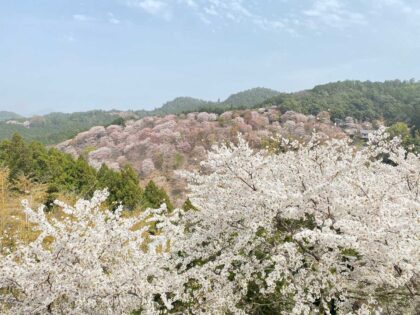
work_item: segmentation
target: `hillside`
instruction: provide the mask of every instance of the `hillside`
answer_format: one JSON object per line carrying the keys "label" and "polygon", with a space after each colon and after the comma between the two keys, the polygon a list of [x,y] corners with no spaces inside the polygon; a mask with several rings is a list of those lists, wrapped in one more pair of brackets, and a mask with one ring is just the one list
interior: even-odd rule
{"label": "hillside", "polygon": [[237,93],[230,96],[221,104],[231,108],[252,108],[260,104],[268,99],[272,98],[282,93],[271,89],[270,89],[264,88],[256,88]]}
{"label": "hillside", "polygon": [[1,117],[2,112],[0,114],[0,140],[9,138],[15,133],[20,133],[25,140],[36,140],[46,144],[55,144],[73,137],[80,132],[85,131],[94,126],[106,126],[117,121],[120,125],[126,120],[149,116],[160,116],[170,114],[178,114],[204,110],[222,112],[229,108],[252,107],[280,93],[269,89],[259,88],[255,88],[232,95],[224,102],[219,103],[201,100],[189,97],[179,97],[154,110],[149,111],[141,110],[134,112],[112,111],[95,111],[81,112],[69,114],[61,113],[53,113],[42,116],[36,116],[26,119],[15,114],[6,112]]}
{"label": "hillside", "polygon": [[329,111],[333,118],[343,119],[348,116],[363,120],[368,120],[383,119],[389,124],[401,121],[415,127],[420,130],[420,82],[394,80],[396,81],[374,82],[348,81],[332,83],[317,86],[310,90],[301,92],[288,94],[284,93],[264,102],[261,106],[269,106],[273,105],[278,106],[281,111],[293,110],[306,114],[316,114],[322,111]]}
{"label": "hillside", "polygon": [[396,122],[404,122],[420,131],[420,82],[394,80],[396,81],[377,82],[345,81],[316,86],[312,89],[294,93],[281,93],[273,90],[262,88],[256,88],[234,94],[220,102],[212,102],[189,97],[179,97],[151,111],[143,110],[132,112],[118,112],[94,111],[70,114],[56,113],[43,116],[37,116],[26,120],[20,119],[7,122],[0,122],[0,140],[9,138],[16,132],[20,133],[26,140],[37,140],[45,144],[54,144],[72,138],[78,133],[89,129],[94,126],[106,126],[112,123],[124,124],[125,121],[151,116],[163,116],[171,114],[177,115],[194,112],[204,112],[220,114],[228,110],[276,106],[281,112],[292,111],[298,112],[308,115],[316,115],[322,111],[329,111],[334,122],[342,120],[349,116],[362,120],[372,121],[377,120],[384,120],[386,124],[390,125]]}
{"label": "hillside", "polygon": [[19,119],[23,117],[15,113],[7,111],[0,111],[0,121],[4,121],[14,119]]}
{"label": "hillside", "polygon": [[20,119],[17,121],[8,121],[0,122],[0,139],[8,139],[15,133],[19,133],[25,140],[36,140],[46,144],[54,144],[73,137],[80,132],[84,131],[94,126],[101,125],[107,125],[113,123],[118,118],[118,114],[102,111],[90,111],[88,112],[67,114],[63,113],[53,113],[43,116],[36,116],[26,119]]}
{"label": "hillside", "polygon": [[243,134],[246,139],[256,148],[260,148],[270,144],[272,135],[280,134],[288,138],[306,141],[315,129],[322,135],[332,137],[345,137],[346,133],[358,137],[361,131],[374,129],[370,122],[358,122],[349,117],[340,128],[331,122],[329,113],[321,112],[317,116],[305,115],[290,111],[282,114],[276,107],[254,110],[237,110],[225,112],[220,115],[205,112],[184,114],[179,115],[153,116],[127,122],[126,127],[113,125],[106,128],[98,126],[79,134],[74,138],[60,144],[56,147],[75,156],[86,155],[90,164],[98,169],[104,163],[114,169],[119,169],[127,164],[132,165],[144,183],[152,179],[167,190],[175,200],[183,200],[185,191],[185,182],[174,173],[179,169],[196,169],[206,156],[206,152],[215,144],[227,141],[236,141],[238,132]]}
{"label": "hillside", "polygon": [[198,112],[202,111],[222,113],[227,110],[236,109],[254,108],[263,102],[280,94],[280,92],[265,88],[254,88],[230,95],[226,100],[215,102],[188,97],[179,97],[164,104],[163,106],[151,111],[136,111],[137,114],[142,117],[152,115],[181,114],[181,113]]}

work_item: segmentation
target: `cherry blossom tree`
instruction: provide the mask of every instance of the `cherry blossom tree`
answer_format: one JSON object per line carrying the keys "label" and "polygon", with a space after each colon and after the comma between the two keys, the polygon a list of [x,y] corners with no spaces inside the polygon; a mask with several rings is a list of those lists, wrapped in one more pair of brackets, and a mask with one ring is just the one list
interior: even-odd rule
{"label": "cherry blossom tree", "polygon": [[[168,213],[165,207],[145,211],[139,218],[123,218],[119,209],[114,213],[100,209],[100,205],[106,198],[106,192],[97,192],[91,201],[79,201],[74,208],[60,203],[67,216],[62,220],[49,220],[41,207],[37,212],[25,207],[30,220],[38,225],[41,234],[35,242],[21,246],[14,252],[0,259],[0,310],[5,313],[28,314],[128,314],[137,310],[144,314],[413,314],[419,307],[420,236],[419,223],[420,199],[420,160],[418,155],[405,151],[397,138],[388,142],[384,130],[372,135],[366,147],[358,148],[345,139],[322,142],[315,134],[308,144],[280,140],[274,152],[253,150],[244,139],[239,138],[238,144],[220,145],[210,152],[201,172],[182,173],[189,182],[191,208],[187,210],[176,209]],[[153,233],[147,237],[148,225],[153,226]],[[132,228],[136,222],[143,222],[140,229]]]}
{"label": "cherry blossom tree", "polygon": [[146,236],[148,224],[141,228],[133,229],[134,225],[140,221],[147,222],[147,217],[126,218],[121,216],[121,208],[114,212],[101,209],[101,205],[106,199],[108,195],[107,191],[97,191],[91,201],[79,200],[74,208],[60,202],[55,202],[61,207],[66,216],[63,220],[48,219],[42,207],[35,211],[30,209],[25,202],[25,210],[30,221],[36,225],[41,233],[36,240],[28,245],[22,245],[13,253],[5,257],[0,257],[0,314],[129,314],[134,310],[142,309],[144,314],[158,314],[159,305],[155,301],[157,296],[170,307],[165,297],[166,292],[174,291],[175,282],[167,281],[168,274],[163,265],[166,255],[165,251],[158,253],[159,246],[164,249],[167,241],[161,236]]}
{"label": "cherry blossom tree", "polygon": [[383,129],[371,138],[367,146],[358,150],[347,140],[331,140],[321,145],[316,135],[308,145],[283,141],[281,153],[254,152],[242,138],[237,145],[223,145],[216,148],[202,164],[211,174],[186,174],[190,182],[190,199],[198,210],[184,213],[181,225],[188,228],[184,231],[180,230],[171,246],[174,253],[181,253],[175,259],[188,284],[184,297],[191,305],[189,313],[226,314],[253,314],[264,311],[268,314],[320,314],[344,313],[371,314],[383,312],[390,314],[414,314],[419,307],[418,278],[420,266],[420,237],[419,222],[420,200],[420,160],[418,155],[408,153],[400,147],[398,138],[388,142]]}

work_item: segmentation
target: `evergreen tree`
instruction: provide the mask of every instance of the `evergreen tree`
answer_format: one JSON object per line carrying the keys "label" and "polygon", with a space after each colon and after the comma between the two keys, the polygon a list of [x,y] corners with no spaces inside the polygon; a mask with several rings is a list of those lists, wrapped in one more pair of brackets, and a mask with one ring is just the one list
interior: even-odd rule
{"label": "evergreen tree", "polygon": [[182,207],[183,210],[188,211],[196,211],[198,210],[192,203],[189,198],[187,198]]}
{"label": "evergreen tree", "polygon": [[137,175],[131,166],[127,165],[119,172],[112,170],[104,164],[103,165],[98,172],[97,177],[98,183],[97,188],[101,189],[108,188],[109,192],[109,196],[108,201],[111,207],[115,210],[119,204],[123,204],[127,209],[132,210],[139,206],[142,198],[142,191],[139,185],[139,180]]}
{"label": "evergreen tree", "polygon": [[142,206],[144,209],[149,208],[158,208],[164,203],[166,204],[168,211],[172,211],[174,208],[166,192],[161,188],[160,188],[151,180],[146,186],[144,190],[142,201]]}

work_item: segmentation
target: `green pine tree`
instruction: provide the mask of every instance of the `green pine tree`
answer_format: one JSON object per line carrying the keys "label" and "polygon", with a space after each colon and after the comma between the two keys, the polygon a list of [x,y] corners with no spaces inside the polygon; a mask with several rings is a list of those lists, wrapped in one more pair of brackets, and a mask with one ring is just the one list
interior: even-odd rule
{"label": "green pine tree", "polygon": [[144,190],[142,201],[142,206],[144,209],[149,208],[158,208],[163,204],[165,203],[169,212],[173,211],[174,208],[167,193],[161,188],[160,188],[151,180],[146,186]]}

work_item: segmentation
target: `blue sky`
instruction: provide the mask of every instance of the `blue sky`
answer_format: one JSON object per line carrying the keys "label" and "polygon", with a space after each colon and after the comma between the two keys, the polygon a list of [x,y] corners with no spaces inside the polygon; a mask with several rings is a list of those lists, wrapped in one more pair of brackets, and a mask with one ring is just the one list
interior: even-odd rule
{"label": "blue sky", "polygon": [[83,0],[0,0],[0,110],[9,110],[25,114],[31,114],[54,110],[67,112],[94,109],[129,109],[154,108],[177,96],[192,96],[210,100],[223,99],[233,92],[259,86],[285,91],[294,91],[312,87],[317,84],[346,79],[375,80],[420,78],[420,1],[416,0]]}

